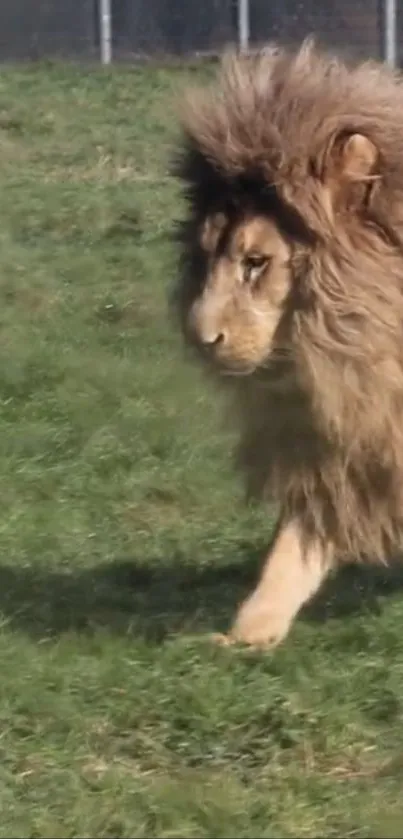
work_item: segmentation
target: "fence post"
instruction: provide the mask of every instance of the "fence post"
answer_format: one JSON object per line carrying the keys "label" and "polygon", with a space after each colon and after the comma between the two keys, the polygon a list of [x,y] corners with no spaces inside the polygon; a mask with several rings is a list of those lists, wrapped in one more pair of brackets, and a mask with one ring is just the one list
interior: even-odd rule
{"label": "fence post", "polygon": [[238,0],[237,6],[238,12],[238,43],[241,51],[247,51],[249,47],[250,35],[249,0]]}
{"label": "fence post", "polygon": [[111,0],[99,0],[99,12],[100,34],[100,52],[102,64],[107,65],[111,63],[112,57],[112,25]]}
{"label": "fence post", "polygon": [[397,13],[396,0],[381,0],[382,27],[383,33],[383,56],[384,60],[391,68],[395,68],[397,63]]}

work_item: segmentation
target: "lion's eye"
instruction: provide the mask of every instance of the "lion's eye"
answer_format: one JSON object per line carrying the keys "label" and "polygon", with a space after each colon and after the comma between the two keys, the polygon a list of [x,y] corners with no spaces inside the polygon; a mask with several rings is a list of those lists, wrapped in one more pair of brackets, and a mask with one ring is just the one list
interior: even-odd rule
{"label": "lion's eye", "polygon": [[266,255],[258,254],[249,254],[244,257],[243,264],[243,273],[245,282],[250,282],[257,278],[263,269],[266,267],[270,260]]}

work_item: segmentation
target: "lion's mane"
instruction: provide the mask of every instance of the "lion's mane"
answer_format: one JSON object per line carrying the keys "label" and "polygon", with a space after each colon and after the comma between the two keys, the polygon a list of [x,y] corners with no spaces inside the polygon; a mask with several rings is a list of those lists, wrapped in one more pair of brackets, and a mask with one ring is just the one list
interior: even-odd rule
{"label": "lion's mane", "polygon": [[[403,88],[401,79],[383,66],[370,62],[351,66],[318,50],[310,41],[294,52],[272,46],[249,57],[231,56],[224,59],[217,85],[187,97],[183,114],[183,140],[175,170],[183,184],[187,199],[187,214],[181,228],[181,275],[176,300],[183,315],[203,284],[203,259],[196,242],[196,227],[207,212],[227,199],[259,202],[259,195],[272,191],[274,213],[289,218],[305,246],[299,277],[295,276],[300,301],[292,316],[291,341],[295,375],[293,387],[274,390],[252,378],[235,383],[241,424],[240,461],[251,484],[281,502],[285,510],[300,517],[307,534],[314,533],[334,543],[339,557],[385,560],[400,544],[403,533]],[[366,184],[356,183],[360,210],[340,212],[331,217],[325,207],[320,179],[329,147],[336,138],[355,131],[371,139],[379,151],[379,173]]]}

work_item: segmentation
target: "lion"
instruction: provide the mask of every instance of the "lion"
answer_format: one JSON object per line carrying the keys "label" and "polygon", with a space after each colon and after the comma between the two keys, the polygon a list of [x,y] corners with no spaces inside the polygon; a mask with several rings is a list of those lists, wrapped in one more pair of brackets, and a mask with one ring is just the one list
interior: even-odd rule
{"label": "lion", "polygon": [[179,278],[175,290],[175,305],[184,339],[230,397],[239,430],[238,462],[243,471],[249,491],[280,506],[278,525],[255,590],[243,602],[223,643],[243,643],[254,646],[276,645],[286,637],[300,609],[317,592],[330,570],[347,561],[387,562],[401,546],[403,533],[403,86],[400,77],[378,62],[346,63],[308,41],[291,50],[273,44],[251,55],[225,54],[215,83],[185,93],[181,117],[181,142],[173,167],[186,199],[186,212],[175,235],[179,250]]}

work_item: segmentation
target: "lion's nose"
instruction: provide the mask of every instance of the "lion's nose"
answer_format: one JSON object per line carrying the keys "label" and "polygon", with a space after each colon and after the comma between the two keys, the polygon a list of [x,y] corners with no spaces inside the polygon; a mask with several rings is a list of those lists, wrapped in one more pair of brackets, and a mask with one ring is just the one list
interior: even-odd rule
{"label": "lion's nose", "polygon": [[212,349],[224,342],[225,336],[223,332],[213,331],[215,332],[208,332],[200,334],[200,340],[203,346],[208,349]]}
{"label": "lion's nose", "polygon": [[193,335],[199,345],[210,351],[214,350],[225,342],[226,336],[225,332],[220,322],[221,318],[217,317],[215,311],[211,312],[211,307],[204,300],[195,302],[190,312],[188,324]]}

